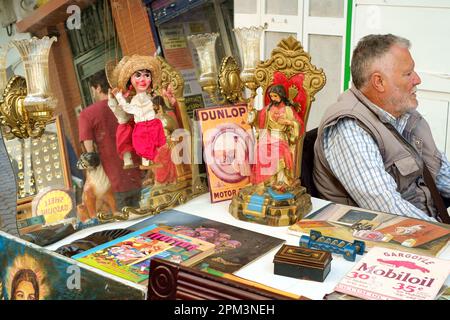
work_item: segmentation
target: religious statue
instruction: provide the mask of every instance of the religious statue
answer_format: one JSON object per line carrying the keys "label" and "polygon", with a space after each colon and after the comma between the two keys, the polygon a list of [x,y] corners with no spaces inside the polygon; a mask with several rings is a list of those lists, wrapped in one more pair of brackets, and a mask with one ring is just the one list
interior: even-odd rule
{"label": "religious statue", "polygon": [[294,172],[294,165],[295,149],[303,127],[303,123],[294,106],[287,97],[286,91],[284,85],[273,85],[268,90],[268,94],[270,98],[270,103],[257,113],[253,106],[253,99],[249,103],[249,113],[248,120],[252,125],[256,127],[257,137],[257,142],[255,154],[255,160],[252,168],[251,183],[259,186],[258,190],[262,192],[264,185],[270,185],[279,191],[293,185],[295,181]]}
{"label": "religious statue", "polygon": [[311,197],[300,181],[302,164],[303,140],[310,109],[315,95],[325,84],[326,79],[323,71],[311,64],[311,57],[303,48],[300,42],[293,37],[289,37],[281,40],[277,46],[272,50],[271,57],[264,61],[257,63],[254,73],[255,79],[255,86],[263,90],[264,107],[257,110],[254,106],[253,97],[248,100],[248,122],[252,125],[256,140],[254,151],[250,158],[251,168],[250,185],[241,189],[237,195],[233,198],[229,208],[230,213],[237,219],[275,226],[285,226],[292,225],[307,214],[312,208]]}

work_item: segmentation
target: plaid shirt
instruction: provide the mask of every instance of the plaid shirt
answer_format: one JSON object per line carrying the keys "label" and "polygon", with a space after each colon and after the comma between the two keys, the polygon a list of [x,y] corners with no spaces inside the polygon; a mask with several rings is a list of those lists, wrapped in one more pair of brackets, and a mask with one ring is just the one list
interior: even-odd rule
{"label": "plaid shirt", "polygon": [[[338,121],[335,125],[325,128],[323,139],[325,156],[332,172],[353,199],[360,207],[378,211],[388,212],[400,215],[431,221],[437,221],[407,201],[403,199],[397,190],[397,184],[391,175],[385,171],[384,164],[378,146],[370,134],[360,127],[354,119],[345,118]],[[442,152],[442,162],[440,171],[436,178],[436,184],[440,193],[446,197],[450,197],[450,163]],[[410,114],[405,114],[398,119],[379,108],[387,120],[402,134]]]}

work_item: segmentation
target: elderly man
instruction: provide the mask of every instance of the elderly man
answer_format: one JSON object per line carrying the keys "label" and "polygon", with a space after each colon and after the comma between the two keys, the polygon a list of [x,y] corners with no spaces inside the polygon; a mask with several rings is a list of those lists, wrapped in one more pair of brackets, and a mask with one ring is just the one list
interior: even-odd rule
{"label": "elderly man", "polygon": [[417,85],[421,84],[421,79],[414,70],[414,61],[409,51],[410,43],[407,39],[388,34],[386,35],[369,35],[361,39],[353,53],[351,68],[353,87],[342,94],[336,103],[329,107],[320,124],[315,145],[314,181],[320,194],[325,198],[335,202],[432,221],[450,222],[441,196],[450,197],[450,165],[444,154],[437,149],[428,124],[416,110],[418,103],[416,96]]}

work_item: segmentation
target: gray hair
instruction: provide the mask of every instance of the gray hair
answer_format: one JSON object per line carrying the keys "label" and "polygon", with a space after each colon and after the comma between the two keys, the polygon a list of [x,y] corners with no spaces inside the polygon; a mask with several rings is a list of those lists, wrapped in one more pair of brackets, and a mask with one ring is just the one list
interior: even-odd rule
{"label": "gray hair", "polygon": [[367,82],[369,78],[372,64],[377,60],[384,57],[386,53],[390,50],[392,46],[397,45],[408,48],[409,49],[411,45],[409,40],[392,34],[380,35],[371,34],[364,37],[359,41],[355,49],[354,48],[351,64],[351,70],[352,80],[356,88],[359,89],[363,87]]}

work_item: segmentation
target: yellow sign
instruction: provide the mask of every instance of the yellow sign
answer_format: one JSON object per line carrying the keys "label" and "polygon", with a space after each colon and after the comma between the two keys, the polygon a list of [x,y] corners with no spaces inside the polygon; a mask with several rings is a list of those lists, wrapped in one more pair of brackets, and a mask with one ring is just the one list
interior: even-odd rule
{"label": "yellow sign", "polygon": [[41,215],[45,216],[46,224],[52,224],[59,221],[64,219],[73,209],[73,203],[71,198],[69,194],[61,190],[53,190],[48,192],[40,198],[38,203],[36,207],[36,214],[37,216]]}

